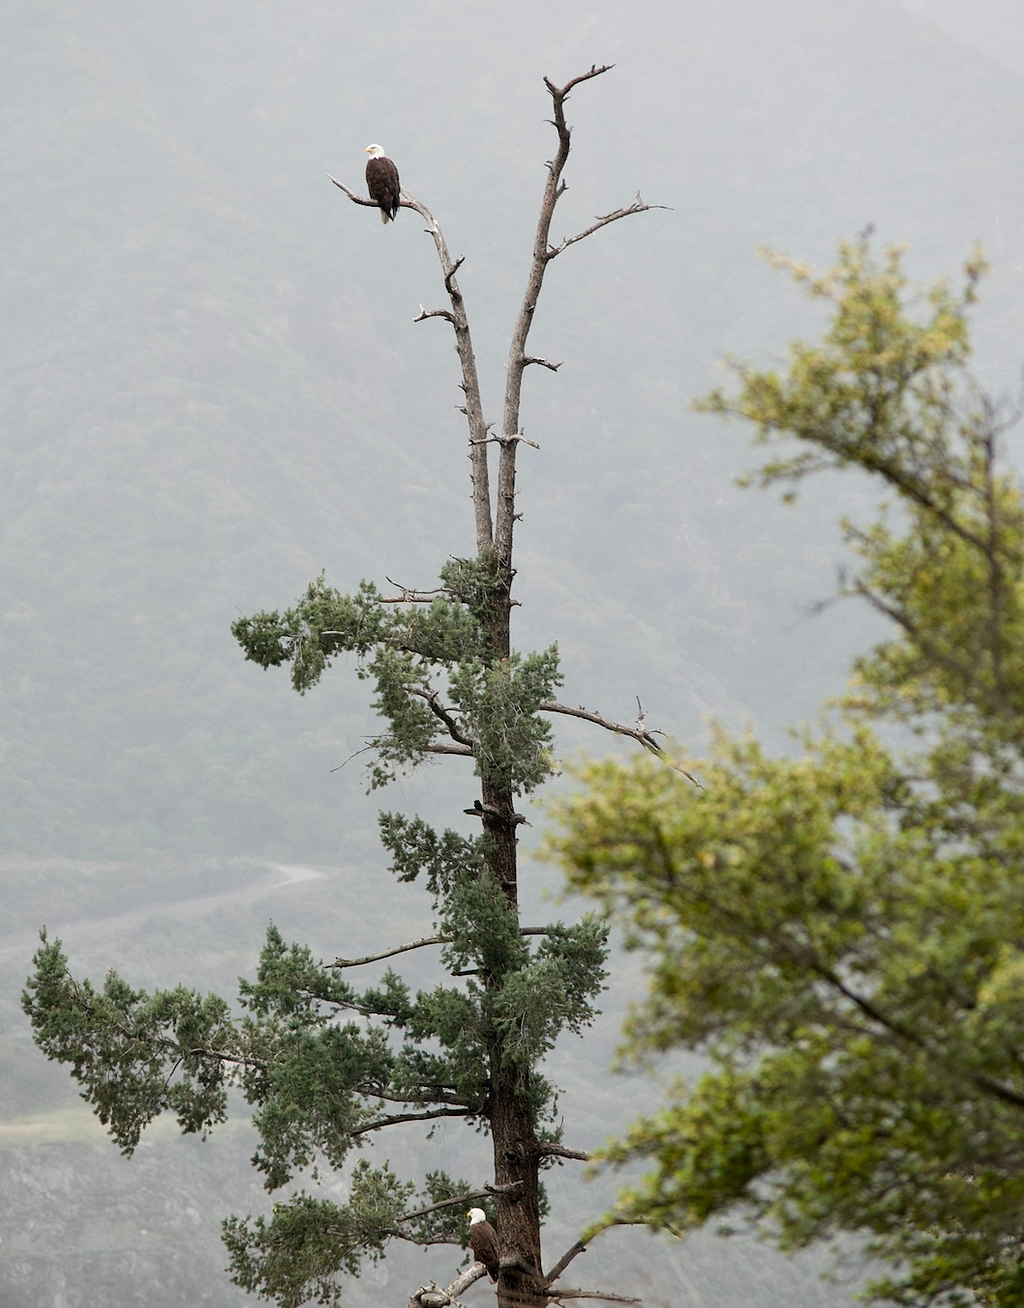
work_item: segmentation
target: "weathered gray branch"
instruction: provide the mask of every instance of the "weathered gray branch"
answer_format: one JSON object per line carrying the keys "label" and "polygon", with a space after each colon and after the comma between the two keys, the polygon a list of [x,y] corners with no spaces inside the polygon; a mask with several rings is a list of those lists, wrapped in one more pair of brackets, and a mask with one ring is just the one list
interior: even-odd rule
{"label": "weathered gray branch", "polygon": [[469,757],[473,757],[473,751],[471,747],[457,743],[451,743],[443,742],[433,742],[424,746],[424,750],[431,753]]}
{"label": "weathered gray branch", "polygon": [[614,733],[628,736],[636,740],[651,752],[660,755],[664,752],[661,747],[648,731],[625,725],[605,718],[598,713],[589,711],[580,706],[575,708],[552,701],[546,701],[538,705],[539,711],[568,715],[596,724]]}
{"label": "weathered gray branch", "polygon": [[[377,201],[371,199],[360,195],[345,184],[328,173],[327,175],[334,185],[343,190],[351,201],[356,204],[368,207],[379,208]],[[415,207],[403,198],[400,202],[400,207]]]}
{"label": "weathered gray branch", "polygon": [[663,209],[668,207],[661,205],[652,205],[645,203],[637,191],[636,199],[631,205],[621,208],[603,216],[597,216],[593,224],[581,232],[571,237],[563,239],[557,246],[549,246],[546,256],[549,261],[555,258],[568,247],[585,239],[602,228],[625,217],[657,208]]}
{"label": "weathered gray branch", "polygon": [[403,1215],[397,1220],[401,1223],[410,1221],[446,1207],[450,1207],[499,1194],[506,1194],[520,1187],[522,1182],[516,1182],[505,1186],[486,1186],[482,1189],[468,1192],[450,1199],[438,1202]]}
{"label": "weathered gray branch", "polygon": [[397,1114],[377,1119],[360,1127],[352,1129],[347,1133],[354,1136],[390,1126],[410,1122],[423,1121],[444,1118],[473,1116],[471,1110],[462,1108],[443,1108],[415,1114]]}
{"label": "weathered gray branch", "polygon": [[453,314],[446,310],[441,309],[427,310],[421,304],[420,312],[413,322],[416,323],[432,318],[438,317],[446,320],[455,325],[456,321]]}
{"label": "weathered gray branch", "polygon": [[507,441],[521,442],[529,445],[533,448],[539,450],[541,448],[539,444],[527,438],[521,432],[515,436],[507,438],[496,436],[491,436],[486,439],[485,444],[501,444]]}
{"label": "weathered gray branch", "polygon": [[[226,1051],[213,1049],[207,1047],[195,1046],[188,1051],[190,1056],[201,1056],[246,1067],[265,1068],[269,1065],[267,1061],[246,1056],[238,1055]],[[119,1028],[124,1030],[124,1034],[130,1036],[135,1034],[123,1028]]]}
{"label": "weathered gray branch", "polygon": [[545,1287],[549,1287],[553,1282],[557,1280],[576,1257],[587,1250],[587,1242],[577,1241],[559,1260],[544,1278]]}
{"label": "weathered gray branch", "polygon": [[663,759],[670,767],[679,772],[695,785],[702,788],[699,780],[686,770],[670,759],[651,733],[642,726],[643,718],[642,709],[638,725],[633,727],[607,719],[598,713],[591,712],[580,706],[575,708],[552,701],[547,701],[538,705],[539,711],[557,713],[575,717],[590,722],[614,733],[624,735],[636,740],[651,752]]}
{"label": "weathered gray branch", "polygon": [[[424,752],[465,757],[473,757],[473,751],[471,746],[455,742],[441,741],[432,741],[422,747]],[[333,773],[346,766],[349,761],[363,753],[379,749],[387,738],[374,741],[349,755],[343,763],[329,770]]]}
{"label": "weathered gray branch", "polygon": [[442,1288],[432,1282],[428,1285],[420,1287],[411,1297],[408,1308],[464,1308],[457,1296],[482,1277],[487,1275],[485,1265],[475,1262],[462,1272],[449,1286]]}
{"label": "weathered gray branch", "polygon": [[[330,966],[334,968],[343,968],[366,965],[406,952],[427,946],[448,943],[451,938],[439,935],[434,935],[415,940],[381,952],[353,959],[338,958]],[[519,927],[520,936],[547,935],[549,929],[545,927]]]}
{"label": "weathered gray branch", "polygon": [[387,583],[395,587],[402,593],[397,597],[389,597],[379,596],[380,602],[396,604],[401,603],[430,603],[439,595],[450,595],[448,588],[442,586],[431,590],[424,590],[408,587],[395,581],[389,577],[385,577]]}

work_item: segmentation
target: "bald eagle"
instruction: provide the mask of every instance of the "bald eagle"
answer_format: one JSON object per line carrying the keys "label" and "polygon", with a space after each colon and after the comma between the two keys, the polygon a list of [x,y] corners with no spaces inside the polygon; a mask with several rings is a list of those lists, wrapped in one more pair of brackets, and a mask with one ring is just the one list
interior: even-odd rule
{"label": "bald eagle", "polygon": [[393,161],[386,157],[381,146],[377,144],[370,144],[365,151],[370,157],[366,166],[366,181],[369,194],[379,207],[383,224],[394,219],[400,206],[400,189],[399,173]]}
{"label": "bald eagle", "polygon": [[467,1214],[470,1220],[469,1233],[470,1247],[476,1260],[484,1265],[492,1282],[497,1281],[499,1269],[499,1247],[497,1234],[493,1226],[489,1223],[483,1210],[479,1208],[472,1208]]}

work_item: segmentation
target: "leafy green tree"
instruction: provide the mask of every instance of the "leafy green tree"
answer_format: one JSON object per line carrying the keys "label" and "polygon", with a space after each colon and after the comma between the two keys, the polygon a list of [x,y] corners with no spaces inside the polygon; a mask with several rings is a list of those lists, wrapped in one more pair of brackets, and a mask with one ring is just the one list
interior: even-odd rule
{"label": "leafy green tree", "polygon": [[[328,1305],[340,1298],[338,1277],[382,1256],[391,1239],[466,1245],[465,1207],[480,1198],[492,1205],[500,1241],[499,1306],[527,1308],[584,1293],[556,1284],[583,1244],[577,1244],[544,1273],[540,1238],[544,1167],[586,1155],[563,1144],[553,1088],[539,1066],[561,1032],[585,1029],[606,974],[605,928],[595,921],[523,927],[517,906],[517,801],[541,785],[552,770],[550,714],[569,714],[631,737],[655,753],[659,747],[643,725],[617,724],[554,699],[561,678],[556,648],[522,655],[510,646],[516,482],[521,387],[528,366],[556,366],[527,353],[528,337],[548,266],[566,249],[611,223],[649,208],[639,199],[555,245],[548,236],[571,146],[564,105],[572,88],[607,71],[596,67],[560,87],[547,81],[558,145],[547,172],[524,297],[512,333],[499,431],[486,421],[465,304],[441,229],[425,205],[403,192],[402,206],[421,215],[436,246],[449,307],[419,314],[444,320],[454,329],[469,436],[477,551],[474,558],[450,560],[436,590],[384,595],[370,582],[346,596],[316,579],[293,608],[242,618],[232,628],[247,657],[265,669],[289,664],[295,690],[310,691],[339,654],[355,655],[358,676],[373,683],[382,729],[372,742],[371,788],[437,755],[473,759],[480,795],[466,811],[476,832],[437,831],[420,818],[382,812],[379,832],[400,881],[422,880],[434,905],[435,933],[364,958],[322,962],[270,929],[255,980],[241,982],[239,1015],[222,999],[181,988],[148,995],[111,973],[100,990],[72,978],[59,942],[43,941],[24,1000],[39,1045],[49,1057],[68,1063],[85,1096],[125,1153],[132,1153],[144,1127],[163,1111],[174,1113],[184,1132],[205,1132],[225,1118],[228,1087],[241,1086],[262,1142],[254,1160],[270,1191],[293,1187],[268,1218],[231,1218],[223,1225],[235,1283],[292,1308],[311,1298]],[[493,1147],[493,1176],[470,1183],[430,1171],[420,1185],[359,1159],[349,1173],[350,1197],[343,1206],[293,1186],[320,1169],[349,1167],[360,1143],[394,1125],[450,1118],[487,1132]],[[344,978],[352,968],[425,947],[436,948],[447,980],[416,994],[390,969],[380,984],[359,990]],[[445,1288],[423,1287],[412,1297],[426,1308],[440,1308],[485,1271],[478,1263]],[[491,493],[491,447],[497,447],[497,493]],[[355,204],[375,204],[337,182]]]}
{"label": "leafy green tree", "polygon": [[1019,1305],[1024,1302],[1024,509],[1017,479],[997,459],[1000,434],[1016,415],[987,399],[969,373],[968,313],[984,264],[973,257],[960,295],[941,282],[925,297],[910,295],[898,250],[874,262],[866,238],[842,246],[837,266],[820,275],[782,259],[806,290],[829,305],[830,325],[820,344],[796,344],[779,372],[736,365],[737,394],[712,393],[698,407],[755,423],[759,442],[790,440],[758,480],[791,487],[816,470],[862,468],[889,491],[890,507],[872,526],[843,525],[858,570],[841,588],[892,620],[891,635],[856,662],[847,695],[795,757],[770,757],[753,738],[716,733],[710,757],[693,764],[704,789],[689,788],[661,764],[596,763],[585,773],[588,789],[563,805],[556,849],[574,885],[626,922],[630,941],[651,959],[650,995],[631,1020],[629,1047],[639,1057],[680,1047],[704,1054],[710,1068],[608,1152],[614,1163],[646,1158],[653,1170],[620,1197],[620,1211],[681,1232],[713,1219],[753,1221],[789,1249],[852,1232],[892,1268],[868,1293],[900,1304]]}

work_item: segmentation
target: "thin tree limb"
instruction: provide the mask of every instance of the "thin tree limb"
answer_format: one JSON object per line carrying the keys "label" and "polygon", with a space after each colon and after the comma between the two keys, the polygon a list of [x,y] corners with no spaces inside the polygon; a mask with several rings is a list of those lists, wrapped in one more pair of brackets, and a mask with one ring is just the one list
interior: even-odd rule
{"label": "thin tree limb", "polygon": [[339,765],[329,770],[331,774],[342,769],[354,758],[363,753],[374,749],[376,747],[371,744],[353,752]]}
{"label": "thin tree limb", "polygon": [[576,717],[600,726],[614,733],[628,736],[636,740],[651,752],[663,756],[664,750],[646,729],[639,729],[609,720],[598,713],[589,711],[580,706],[575,708],[553,701],[545,701],[538,705],[538,711],[556,713]]}
{"label": "thin tree limb", "polygon": [[[473,757],[473,751],[470,745],[455,742],[433,741],[422,747],[425,752],[464,757]],[[363,753],[381,748],[382,741],[376,741],[350,754],[341,764],[329,770],[332,773],[342,769],[354,758]]]}
{"label": "thin tree limb", "polygon": [[575,1258],[587,1250],[588,1242],[582,1241],[577,1241],[570,1247],[549,1272],[544,1279],[545,1288],[558,1279]]}
{"label": "thin tree limb", "polygon": [[443,318],[455,326],[456,320],[453,314],[446,310],[438,309],[427,311],[421,303],[419,314],[413,320],[414,324],[432,318]]}
{"label": "thin tree limb", "polygon": [[474,1200],[507,1193],[521,1186],[521,1182],[516,1182],[505,1186],[487,1186],[482,1189],[468,1192],[450,1199],[438,1202],[406,1214],[397,1219],[400,1223],[410,1221],[446,1207],[454,1206]]}
{"label": "thin tree limb", "polygon": [[[474,349],[463,297],[455,275],[465,258],[452,259],[437,220],[425,205],[403,192],[403,202],[418,211],[428,224],[427,231],[434,241],[451,307],[450,320],[455,334],[462,375],[461,388],[465,397],[465,405],[460,407],[466,416],[469,428],[471,472],[477,547],[478,554],[488,554],[493,544],[493,524],[490,495],[489,472],[486,446],[477,443],[487,435],[488,426],[484,417]],[[428,312],[427,317],[436,315]]]}
{"label": "thin tree limb", "polygon": [[[343,190],[350,200],[357,205],[376,208],[380,207],[376,201],[360,195],[327,172],[328,177],[334,185]],[[399,201],[400,207],[415,207],[404,198]]]}
{"label": "thin tree limb", "polygon": [[[498,565],[510,579],[515,511],[516,442],[511,440],[520,430],[519,419],[523,376],[528,363],[538,361],[527,353],[526,347],[550,255],[550,228],[557,202],[565,190],[563,173],[571,148],[571,129],[566,122],[564,104],[572,89],[610,70],[611,65],[596,66],[559,87],[546,76],[544,82],[554,105],[552,123],[558,135],[558,147],[555,157],[548,165],[548,175],[543,193],[526,288],[510,341],[501,429],[502,442],[499,461],[494,530],[494,551]],[[599,222],[595,229],[617,218],[648,207],[640,202]],[[584,239],[585,233],[573,239]]]}
{"label": "thin tree limb", "polygon": [[643,1302],[640,1298],[622,1296],[609,1292],[578,1289],[557,1289],[551,1288],[541,1292],[554,1301],[565,1299],[592,1299],[610,1302],[630,1304],[638,1304]]}
{"label": "thin tree limb", "polygon": [[[338,958],[330,966],[337,969],[370,964],[402,953],[432,945],[449,943],[452,938],[439,935],[434,935],[409,942],[381,952],[353,959]],[[519,927],[520,936],[547,935],[548,927]]]}
{"label": "thin tree limb", "polygon": [[614,733],[624,735],[636,740],[650,752],[661,758],[666,764],[685,777],[700,789],[704,789],[699,780],[688,771],[672,760],[657,741],[653,738],[653,733],[643,728],[643,714],[642,710],[636,727],[631,727],[605,718],[601,715],[587,710],[580,706],[575,708],[552,701],[545,701],[538,705],[538,711],[568,715],[590,722]]}
{"label": "thin tree limb", "polygon": [[442,1288],[432,1282],[416,1291],[410,1299],[409,1308],[464,1308],[457,1296],[482,1277],[487,1275],[486,1267],[481,1263],[475,1262],[462,1272],[449,1286]]}
{"label": "thin tree limb", "polygon": [[667,209],[668,206],[645,203],[637,191],[636,199],[631,205],[623,207],[603,216],[596,216],[594,223],[578,234],[564,239],[556,246],[549,246],[546,255],[547,260],[552,260],[569,247],[585,239],[607,225],[633,214],[644,212],[654,209]]}
{"label": "thin tree limb", "polygon": [[[977,681],[974,665],[955,659],[926,637],[918,624],[913,621],[906,610],[886,602],[859,578],[854,578],[852,592],[863,598],[878,611],[888,617],[904,630],[921,648],[929,658],[964,681],[968,685],[976,686],[984,694],[986,688]],[[985,698],[989,700],[995,713],[1003,713],[1002,706],[985,693]]]}
{"label": "thin tree limb", "polygon": [[363,1126],[355,1128],[349,1131],[350,1135],[355,1136],[393,1125],[411,1122],[448,1118],[474,1116],[475,1114],[469,1109],[443,1108],[417,1114],[398,1114],[378,1119]]}
{"label": "thin tree limb", "polygon": [[225,1051],[212,1049],[205,1047],[194,1047],[188,1051],[190,1056],[200,1056],[218,1060],[224,1062],[259,1068],[265,1068],[269,1065],[267,1061],[246,1056],[233,1054]]}
{"label": "thin tree limb", "polygon": [[[576,1257],[587,1251],[588,1246],[596,1236],[615,1226],[630,1225],[648,1225],[647,1222],[627,1219],[613,1218],[597,1230],[593,1232],[589,1241],[580,1240],[574,1243],[562,1256],[543,1279],[543,1292],[550,1293],[549,1287],[560,1277]],[[672,1228],[665,1226],[673,1234],[677,1234]]]}
{"label": "thin tree limb", "polygon": [[448,1105],[462,1108],[465,1107],[464,1101],[454,1097],[454,1086],[446,1083],[436,1082],[428,1085],[420,1084],[421,1095],[415,1096],[410,1093],[402,1094],[392,1094],[378,1088],[366,1091],[366,1097],[385,1102],[401,1103],[407,1106],[428,1104]]}
{"label": "thin tree limb", "polygon": [[[834,970],[822,962],[813,948],[800,946],[783,938],[776,941],[779,951],[793,961],[808,968],[828,983],[851,1004],[867,1017],[902,1042],[925,1053],[944,1069],[949,1065],[948,1056],[933,1049],[927,1040],[909,1027],[887,1015],[870,999],[857,993],[838,976]],[[1024,1108],[1024,1095],[994,1080],[984,1073],[968,1071],[967,1077],[977,1087],[1003,1102],[1017,1108]]]}
{"label": "thin tree limb", "polygon": [[386,575],[385,579],[390,585],[394,586],[401,591],[402,596],[430,598],[442,594],[450,594],[448,588],[442,586],[431,590],[424,590],[412,587],[408,587],[401,583],[396,582]]}
{"label": "thin tree limb", "polygon": [[521,432],[513,437],[508,437],[490,436],[482,443],[487,444],[502,444],[508,441],[513,441],[525,443],[538,450],[541,448],[539,444],[527,438]]}
{"label": "thin tree limb", "polygon": [[561,88],[556,87],[546,76],[543,78],[545,85],[553,97],[559,96],[562,102],[567,99],[570,92],[577,85],[601,75],[613,69],[615,65],[606,65],[600,66],[592,65],[590,70],[573,78]]}

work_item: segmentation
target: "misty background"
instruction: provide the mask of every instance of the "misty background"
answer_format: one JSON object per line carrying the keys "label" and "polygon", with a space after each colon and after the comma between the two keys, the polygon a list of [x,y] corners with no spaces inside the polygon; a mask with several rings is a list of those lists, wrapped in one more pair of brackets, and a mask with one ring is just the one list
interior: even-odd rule
{"label": "misty background", "polygon": [[[975,313],[978,373],[995,391],[1016,390],[1024,355],[1023,12],[1010,0],[682,0],[675,4],[399,0],[385,8],[351,0],[171,0],[157,8],[117,0],[7,0],[0,62],[3,326],[0,371],[0,766],[4,840],[0,865],[0,1296],[10,1308],[233,1307],[248,1300],[224,1277],[218,1218],[270,1206],[246,1164],[253,1145],[243,1110],[205,1145],[157,1123],[132,1161],[120,1159],[64,1074],[34,1051],[17,1001],[41,924],[65,939],[76,976],[116,969],[139,987],[182,983],[227,992],[253,966],[268,919],[327,957],[364,952],[424,933],[430,910],[421,892],[391,884],[375,834],[379,804],[457,826],[470,791],[464,762],[424,770],[382,796],[367,797],[358,759],[333,772],[374,730],[364,687],[341,661],[308,698],[244,661],[228,630],[235,615],[289,605],[319,571],[343,591],[365,578],[430,588],[445,558],[474,550],[464,429],[449,329],[411,319],[442,296],[433,245],[409,210],[387,228],[329,184],[327,171],[361,189],[365,144],[380,141],[466,261],[459,273],[493,418],[552,139],[543,74],[561,82],[598,62],[617,67],[571,97],[574,149],[553,235],[568,235],[641,193],[662,209],[611,226],[552,265],[530,348],[564,367],[527,375],[522,452],[514,639],[522,650],[560,643],[567,699],[629,721],[641,696],[649,723],[700,752],[710,716],[788,749],[787,726],[814,719],[855,655],[884,631],[865,611],[846,604],[807,616],[831,592],[842,556],[837,518],[873,512],[875,488],[851,475],[810,482],[793,508],[733,483],[755,460],[745,430],[690,411],[690,399],[722,381],[726,354],[762,361],[821,328],[822,312],[755,255],[765,245],[820,265],[870,223],[879,245],[907,241],[912,278],[956,277],[974,240],[994,265]],[[682,1244],[614,1231],[590,1251],[578,1278],[687,1308],[836,1308],[851,1301],[856,1258],[833,1284],[820,1282],[821,1255],[787,1259],[755,1241],[702,1235]],[[623,1009],[643,985],[638,960],[617,958],[603,1019],[586,1042],[565,1040],[552,1061],[573,1146],[595,1146],[659,1094],[650,1077],[609,1075]],[[456,1251],[399,1251],[352,1288],[351,1304],[399,1302],[420,1280],[454,1270]],[[612,1191],[559,1168],[547,1251],[556,1257]],[[441,1137],[446,1166],[483,1181],[486,1144],[452,1127]],[[531,912],[553,915],[554,872],[527,863],[523,897]],[[431,1150],[414,1131],[376,1149],[413,1175]],[[612,738],[556,722],[562,755],[614,748]],[[403,973],[426,984],[431,960],[415,957]]]}

